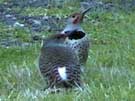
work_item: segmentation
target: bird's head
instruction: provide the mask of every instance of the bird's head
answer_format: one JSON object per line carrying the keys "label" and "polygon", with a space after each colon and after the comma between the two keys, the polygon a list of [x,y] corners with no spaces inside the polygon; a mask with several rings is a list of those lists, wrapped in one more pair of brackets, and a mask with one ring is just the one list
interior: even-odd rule
{"label": "bird's head", "polygon": [[89,8],[79,13],[74,13],[71,15],[69,17],[67,22],[69,23],[67,24],[78,24],[82,22],[85,14],[91,9]]}

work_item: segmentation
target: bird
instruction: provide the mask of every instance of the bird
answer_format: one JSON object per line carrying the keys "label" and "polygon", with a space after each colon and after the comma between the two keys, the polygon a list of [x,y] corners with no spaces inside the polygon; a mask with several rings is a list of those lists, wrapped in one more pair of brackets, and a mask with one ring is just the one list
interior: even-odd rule
{"label": "bird", "polygon": [[39,60],[39,69],[42,75],[45,79],[47,82],[47,87],[45,88],[55,88],[53,87],[60,88],[67,88],[80,87],[82,83],[81,78],[81,71],[78,57],[77,56],[71,48],[65,44],[67,37],[66,35],[60,34],[54,34],[48,37],[43,40],[43,46],[42,46],[40,55]]}
{"label": "bird", "polygon": [[79,13],[74,13],[69,16],[67,20],[67,23],[65,27],[61,32],[61,34],[65,34],[68,35],[68,41],[67,39],[66,44],[72,48],[75,52],[77,55],[79,59],[79,61],[81,65],[85,65],[87,60],[90,46],[90,40],[88,36],[84,31],[81,26],[82,25],[80,25],[83,20],[84,16],[90,9],[91,8],[87,8],[87,9]]}

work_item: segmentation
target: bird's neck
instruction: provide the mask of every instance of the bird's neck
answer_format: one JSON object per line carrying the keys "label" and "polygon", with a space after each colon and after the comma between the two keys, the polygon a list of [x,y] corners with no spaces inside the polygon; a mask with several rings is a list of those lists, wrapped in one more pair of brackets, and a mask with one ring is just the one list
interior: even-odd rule
{"label": "bird's neck", "polygon": [[68,31],[74,31],[72,30],[83,31],[84,32],[81,26],[79,25],[81,24],[67,24],[63,31],[61,32],[64,33]]}

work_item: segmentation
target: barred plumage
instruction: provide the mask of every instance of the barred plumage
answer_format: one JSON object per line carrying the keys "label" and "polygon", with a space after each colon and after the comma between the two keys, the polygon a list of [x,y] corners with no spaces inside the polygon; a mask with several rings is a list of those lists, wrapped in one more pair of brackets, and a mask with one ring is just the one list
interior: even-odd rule
{"label": "barred plumage", "polygon": [[80,75],[81,73],[80,66],[78,58],[75,54],[73,50],[68,46],[64,44],[66,37],[64,35],[58,34],[57,35],[53,35],[53,37],[48,37],[48,38],[44,40],[44,42],[43,46],[41,50],[41,53],[39,61],[39,66],[41,73],[46,79],[49,87],[53,88],[54,86],[57,87],[65,87],[67,88],[76,86],[80,86],[81,84],[81,80]]}

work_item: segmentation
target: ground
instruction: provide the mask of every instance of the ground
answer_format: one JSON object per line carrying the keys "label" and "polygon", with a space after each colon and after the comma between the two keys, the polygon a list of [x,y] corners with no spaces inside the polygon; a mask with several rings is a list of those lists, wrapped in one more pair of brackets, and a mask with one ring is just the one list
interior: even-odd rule
{"label": "ground", "polygon": [[[45,87],[45,82],[39,72],[38,67],[38,59],[40,52],[40,41],[34,42],[31,39],[31,33],[38,34],[46,36],[49,34],[54,33],[49,31],[35,32],[28,31],[20,28],[12,28],[0,21],[0,40],[1,44],[0,49],[0,101],[6,100],[25,101],[64,101],[124,101],[135,101],[135,46],[134,48],[135,42],[135,12],[133,11],[113,10],[109,11],[105,10],[106,11],[97,11],[90,13],[88,13],[82,25],[84,29],[88,34],[91,40],[91,45],[88,59],[87,64],[85,69],[85,73],[83,76],[85,86],[84,90],[77,89],[69,91],[63,91],[59,93],[49,93],[49,91],[43,91],[44,85]],[[52,8],[48,9],[47,14],[52,15],[58,15],[62,18],[76,9],[77,8],[72,6],[74,5],[69,3],[65,6],[71,8],[68,12],[66,8]],[[8,45],[3,45],[1,40],[8,38],[12,36],[11,40],[15,40],[16,38],[22,42],[28,43],[28,45],[19,47],[19,45],[15,46],[15,45],[11,46],[6,42]],[[37,15],[44,14],[46,10],[40,7],[38,8],[31,8],[27,7],[22,14],[27,15]],[[76,6],[79,7],[79,5]]]}

